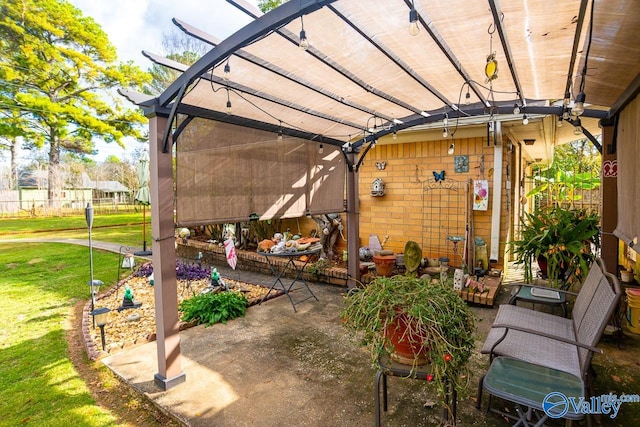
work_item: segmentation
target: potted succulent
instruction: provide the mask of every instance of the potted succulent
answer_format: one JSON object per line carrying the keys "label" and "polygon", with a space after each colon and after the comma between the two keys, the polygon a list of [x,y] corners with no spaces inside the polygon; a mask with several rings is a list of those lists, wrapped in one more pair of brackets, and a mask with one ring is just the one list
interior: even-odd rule
{"label": "potted succulent", "polygon": [[[341,317],[347,332],[370,351],[373,366],[377,367],[379,359],[387,354],[393,354],[402,347],[411,352],[399,362],[412,364],[412,370],[420,363],[431,363],[431,375],[426,379],[436,384],[439,401],[450,411],[447,402],[447,383],[451,384],[459,395],[467,388],[469,379],[468,362],[475,346],[475,317],[464,302],[453,289],[451,282],[418,278],[413,275],[398,275],[390,277],[378,277],[363,288],[356,288],[345,296]],[[399,331],[399,325],[406,326],[407,331]],[[395,338],[399,338],[398,342],[391,342]]]}
{"label": "potted succulent", "polygon": [[538,262],[539,266],[548,279],[552,286],[556,286],[559,279],[568,268],[574,268],[578,277],[587,272],[590,264],[600,246],[599,221],[599,214],[582,209],[567,209],[560,206],[552,206],[538,209],[534,213],[525,213],[525,218],[521,221],[520,238],[510,243],[509,250],[515,255],[516,263],[524,266],[526,283],[531,283],[533,279],[532,267],[534,260]]}

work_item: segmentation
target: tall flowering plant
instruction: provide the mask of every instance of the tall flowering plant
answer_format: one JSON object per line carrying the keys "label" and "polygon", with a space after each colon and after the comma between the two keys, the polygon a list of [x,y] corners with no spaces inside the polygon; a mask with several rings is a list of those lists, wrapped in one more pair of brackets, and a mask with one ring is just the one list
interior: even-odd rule
{"label": "tall flowering plant", "polygon": [[519,239],[510,242],[509,248],[516,258],[516,263],[524,266],[526,283],[531,283],[533,279],[532,267],[534,261],[541,265],[546,264],[546,275],[552,286],[557,286],[558,280],[567,269],[573,269],[578,277],[587,272],[592,261],[600,247],[600,230],[599,226],[600,218],[598,214],[584,209],[567,209],[560,206],[553,206],[539,209],[531,213],[527,213],[521,222]]}

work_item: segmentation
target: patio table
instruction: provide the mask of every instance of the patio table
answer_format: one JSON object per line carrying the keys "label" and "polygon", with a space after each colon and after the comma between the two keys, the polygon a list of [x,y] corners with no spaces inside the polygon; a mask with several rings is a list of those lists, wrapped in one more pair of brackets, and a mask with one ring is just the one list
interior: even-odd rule
{"label": "patio table", "polygon": [[[267,293],[260,301],[259,305],[265,300],[277,284],[287,296],[291,303],[295,313],[297,311],[295,306],[313,297],[316,301],[320,301],[313,293],[309,287],[307,282],[303,276],[304,270],[309,261],[311,256],[319,253],[320,249],[313,250],[275,253],[257,252],[264,255],[271,271],[275,278],[274,282]],[[294,301],[289,292],[305,288],[309,295],[302,299]],[[286,284],[282,281],[283,276],[288,269],[292,270],[294,274],[294,278],[290,283]],[[306,260],[300,265],[293,260],[302,256],[306,256]],[[284,265],[274,260],[277,259],[286,259],[287,261]],[[303,285],[294,288],[295,283],[300,283]]]}

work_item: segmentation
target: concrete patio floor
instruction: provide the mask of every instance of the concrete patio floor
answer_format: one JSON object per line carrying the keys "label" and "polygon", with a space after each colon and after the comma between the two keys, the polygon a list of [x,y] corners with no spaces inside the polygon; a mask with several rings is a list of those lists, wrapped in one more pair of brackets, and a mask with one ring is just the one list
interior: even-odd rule
{"label": "concrete patio floor", "polygon": [[[287,297],[281,296],[248,309],[245,317],[209,327],[198,326],[181,332],[182,368],[186,375],[186,382],[166,391],[161,391],[153,382],[157,367],[155,341],[105,357],[103,362],[130,385],[146,395],[150,400],[187,425],[198,426],[374,426],[374,371],[371,365],[369,355],[344,335],[339,318],[345,288],[327,284],[310,284],[319,301],[311,299],[299,304],[295,313]],[[389,377],[389,411],[382,414],[382,426],[431,426],[440,424],[442,408],[432,406],[434,392],[425,382],[401,378]],[[479,377],[488,368],[488,357],[477,352],[470,361],[473,371],[468,395],[458,400],[458,426],[503,426],[511,424],[496,415],[475,409],[476,388]],[[611,375],[622,379],[607,390],[618,393],[640,393],[640,386],[624,382],[638,373],[639,336],[627,336],[620,351],[612,341],[602,343],[613,352],[614,362],[624,364],[630,371],[615,375],[608,372],[599,380],[605,380]],[[497,308],[472,307],[479,319],[478,349],[497,312]],[[270,285],[273,279],[269,276],[246,272],[236,272],[217,266],[223,275],[245,281]],[[616,420],[601,419],[603,425],[629,425],[621,418]],[[624,408],[620,412],[631,411],[633,420],[640,411],[640,407]],[[507,300],[508,292],[503,289],[498,302]],[[305,290],[292,293],[294,299],[305,296]],[[606,361],[602,355],[597,355],[593,365]]]}

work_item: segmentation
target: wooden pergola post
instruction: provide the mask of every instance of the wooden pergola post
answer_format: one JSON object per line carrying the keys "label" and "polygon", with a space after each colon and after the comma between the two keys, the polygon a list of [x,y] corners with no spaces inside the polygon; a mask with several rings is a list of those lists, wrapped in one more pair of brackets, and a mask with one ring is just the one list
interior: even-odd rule
{"label": "wooden pergola post", "polygon": [[167,153],[163,153],[163,133],[168,123],[167,117],[154,113],[149,118],[150,164],[150,186],[152,221],[152,246],[154,273],[154,286],[156,321],[158,372],[154,377],[155,382],[162,390],[167,390],[185,381],[186,376],[181,367],[181,360],[177,296],[176,261],[174,215],[172,155],[171,150]]}

